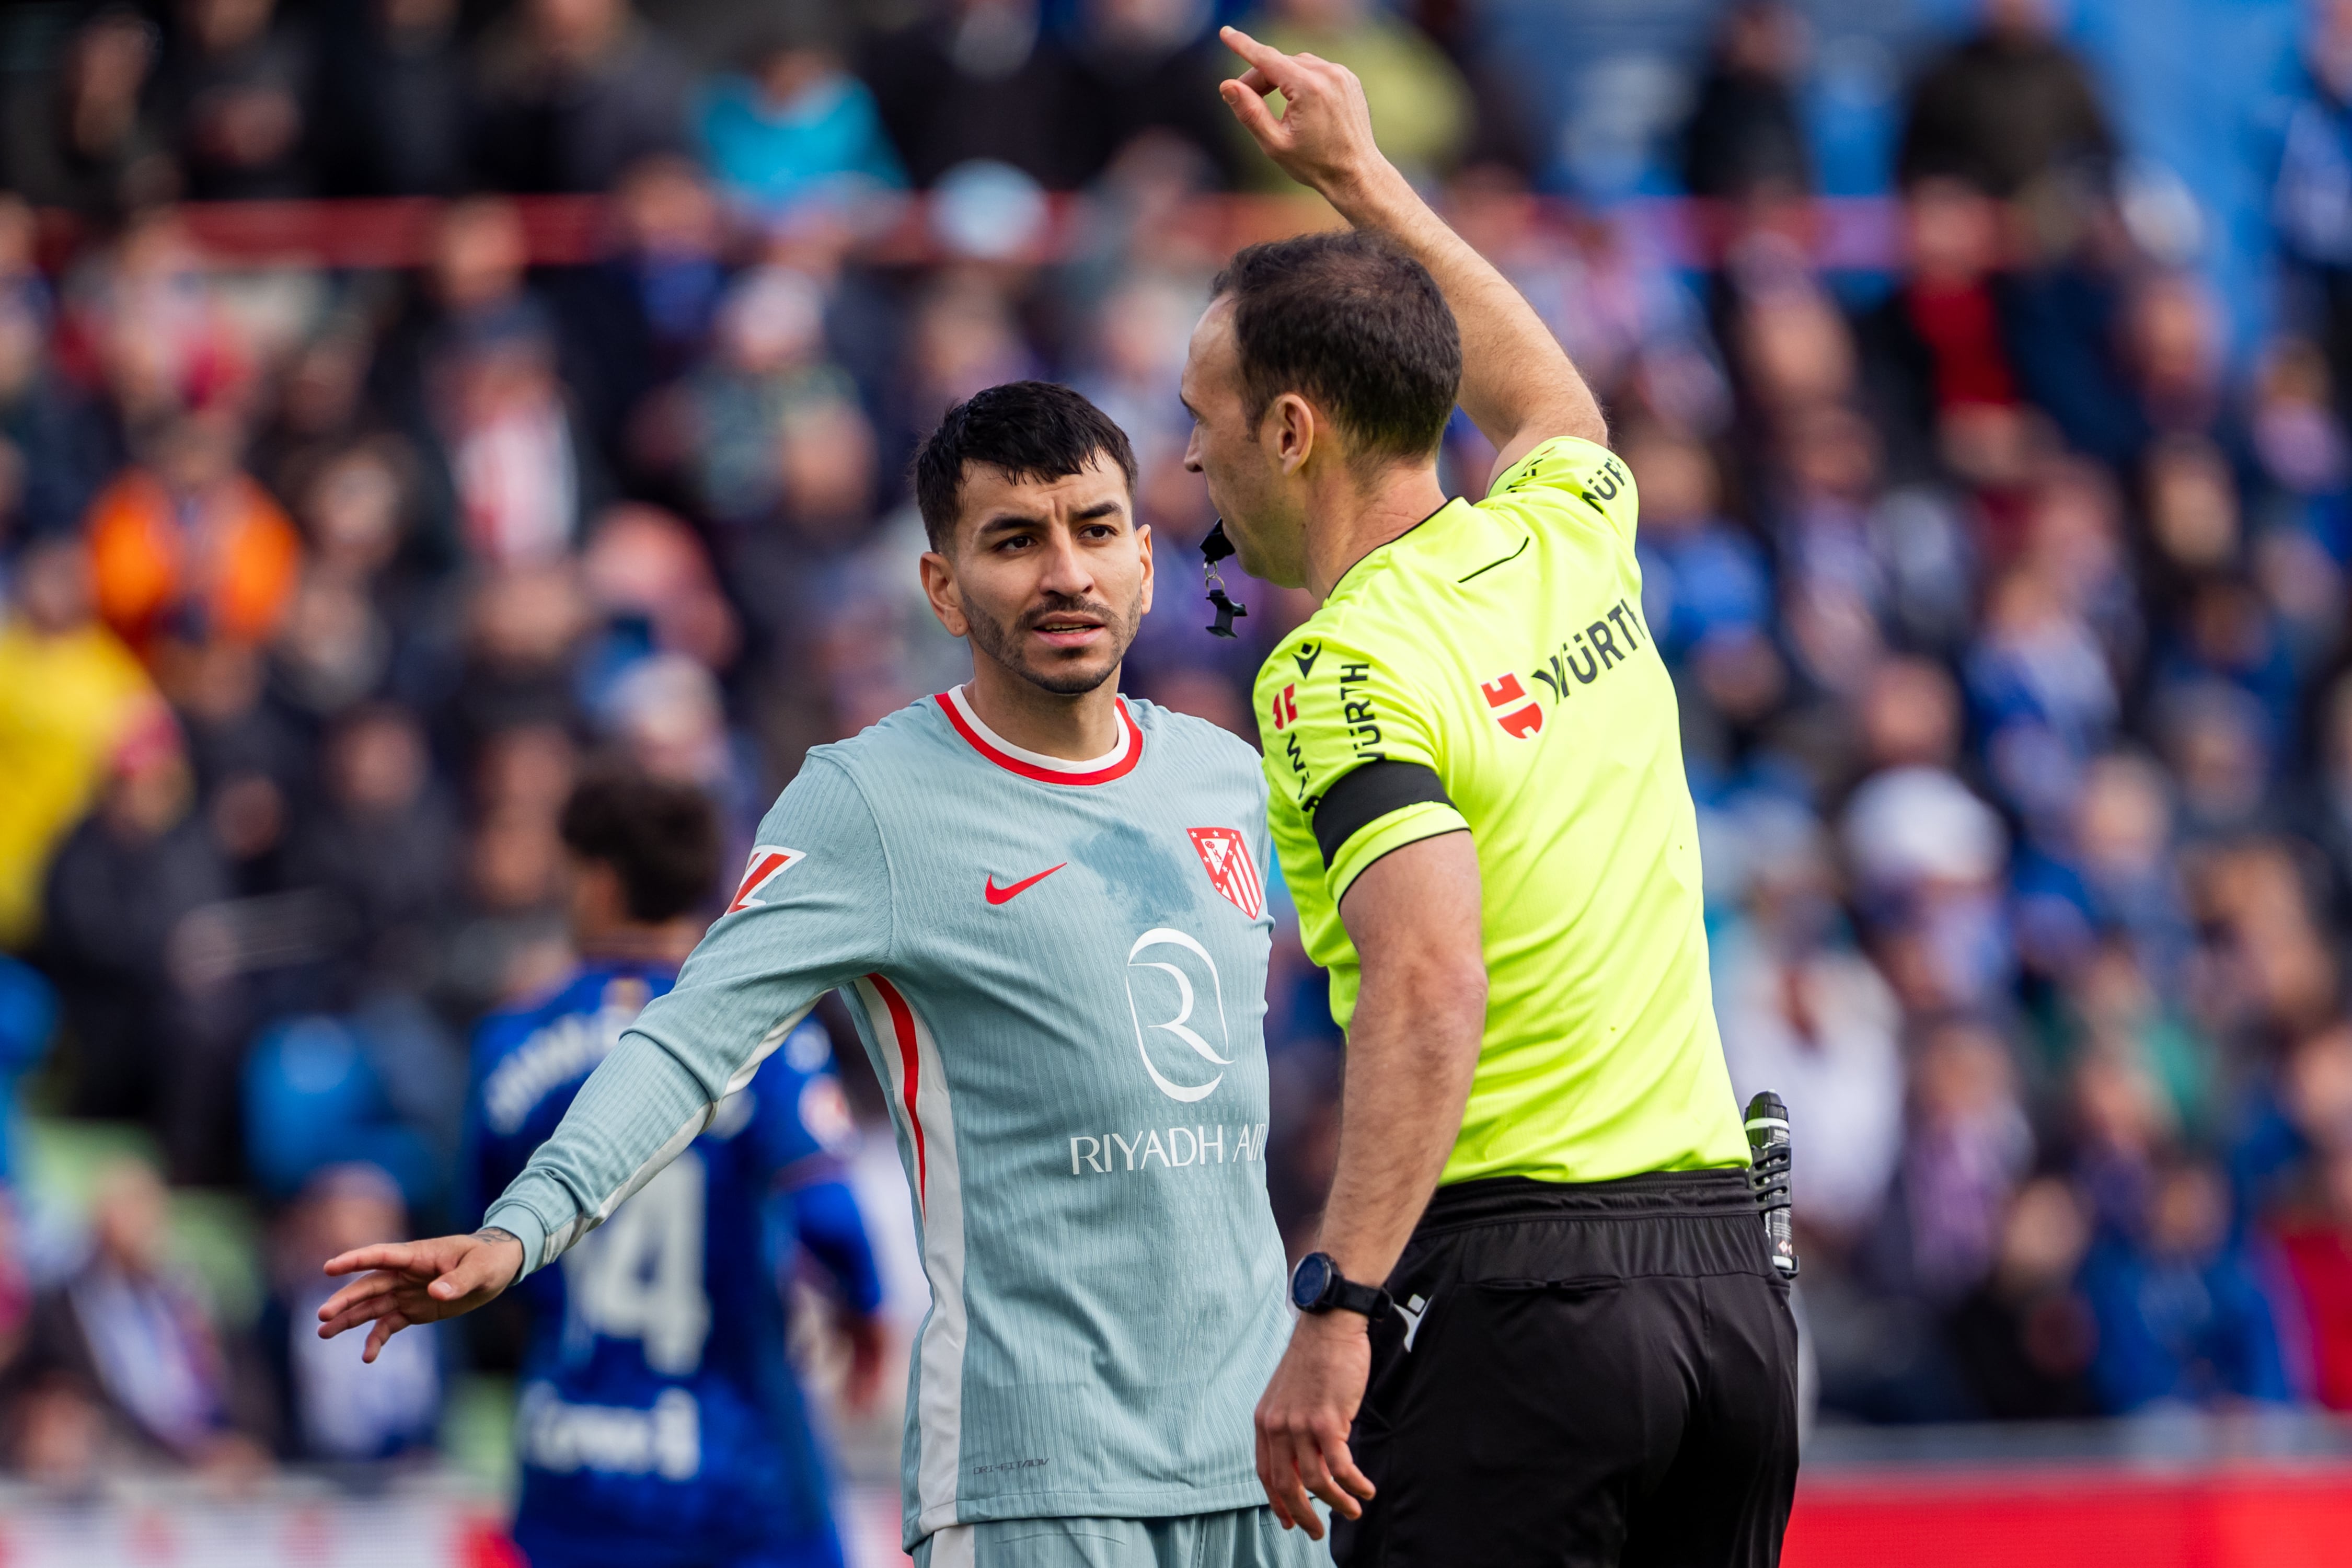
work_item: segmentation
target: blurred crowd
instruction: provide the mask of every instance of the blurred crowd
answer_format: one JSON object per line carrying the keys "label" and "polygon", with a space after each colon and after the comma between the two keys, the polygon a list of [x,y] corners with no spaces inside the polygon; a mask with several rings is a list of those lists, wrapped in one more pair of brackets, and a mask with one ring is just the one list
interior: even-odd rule
{"label": "blurred crowd", "polygon": [[[611,756],[709,790],[739,851],[804,752],[962,678],[966,662],[922,605],[905,461],[946,405],[992,383],[1043,374],[1079,386],[1130,431],[1165,574],[1127,689],[1254,737],[1248,679],[1304,601],[1250,584],[1238,641],[1210,638],[1190,553],[1212,522],[1174,388],[1187,332],[1232,235],[1202,199],[1278,184],[1224,122],[1211,5],[1186,0],[956,0],[896,31],[852,28],[838,6],[782,7],[733,64],[703,71],[624,0],[178,2],[84,7],[0,108],[0,1088],[42,1117],[140,1125],[156,1157],[108,1163],[72,1226],[0,1204],[0,1462],[71,1486],[119,1454],[251,1474],[278,1458],[356,1464],[429,1448],[452,1370],[512,1349],[404,1334],[383,1368],[308,1338],[319,1260],[358,1240],[472,1222],[452,1188],[472,1022],[567,964],[556,811],[584,763]],[[1874,1422],[2084,1416],[2168,1406],[2352,1402],[2352,5],[2317,7],[2274,191],[2281,307],[2264,342],[2233,342],[2221,302],[2152,245],[2116,187],[2122,144],[2094,79],[2032,0],[2002,0],[1914,62],[1889,174],[1895,252],[1868,271],[1817,267],[1802,26],[1778,4],[1727,6],[1673,149],[1696,252],[1672,267],[1632,226],[1549,191],[1510,89],[1469,50],[1474,5],[1271,0],[1259,35],[1349,64],[1368,80],[1383,144],[1529,297],[1598,387],[1641,489],[1644,610],[1676,675],[1709,880],[1717,1005],[1735,1082],[1791,1105],[1806,1311],[1826,1411]],[[357,195],[441,196],[413,269],[219,267],[192,239],[185,202]],[[1309,1237],[1332,1155],[1341,1056],[1318,977],[1284,934],[1266,1020],[1277,1096],[1268,1178],[1293,1243]],[[170,1191],[225,1187],[262,1217],[259,1310],[231,1312],[179,1270]],[[536,266],[520,194],[605,195],[601,260]],[[1493,455],[1457,422],[1445,475],[1475,492]],[[922,257],[876,244],[921,212]]]}

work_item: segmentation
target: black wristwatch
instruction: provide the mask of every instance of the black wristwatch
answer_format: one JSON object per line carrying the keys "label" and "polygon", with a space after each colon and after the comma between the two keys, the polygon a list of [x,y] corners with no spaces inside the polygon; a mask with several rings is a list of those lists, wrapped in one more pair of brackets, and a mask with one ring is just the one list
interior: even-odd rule
{"label": "black wristwatch", "polygon": [[1297,1266],[1291,1279],[1291,1300],[1300,1312],[1319,1315],[1336,1310],[1352,1311],[1374,1321],[1389,1310],[1391,1300],[1384,1289],[1347,1280],[1329,1254],[1319,1251],[1306,1256]]}

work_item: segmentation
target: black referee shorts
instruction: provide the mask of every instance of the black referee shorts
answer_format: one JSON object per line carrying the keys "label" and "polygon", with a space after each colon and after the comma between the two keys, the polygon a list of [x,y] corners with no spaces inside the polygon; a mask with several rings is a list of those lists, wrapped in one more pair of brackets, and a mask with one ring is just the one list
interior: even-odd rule
{"label": "black referee shorts", "polygon": [[1610,1183],[1568,1185],[1503,1177],[1439,1188],[1387,1288],[1418,1320],[1395,1311],[1371,1328],[1372,1373],[1350,1446],[1379,1492],[1359,1521],[1334,1520],[1333,1552],[1339,1568],[1761,1568],[1777,1563],[1797,1474],[1797,1331],[1743,1171],[1654,1173]]}

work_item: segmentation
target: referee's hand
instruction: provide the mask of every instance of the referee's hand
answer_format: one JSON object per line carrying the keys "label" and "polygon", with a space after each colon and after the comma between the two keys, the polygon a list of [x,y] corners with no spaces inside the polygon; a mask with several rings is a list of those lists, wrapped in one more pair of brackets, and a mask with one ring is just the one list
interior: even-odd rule
{"label": "referee's hand", "polygon": [[[1367,100],[1360,80],[1347,68],[1308,53],[1288,56],[1229,26],[1219,30],[1222,40],[1249,65],[1240,77],[1220,83],[1220,95],[1244,127],[1286,174],[1329,197],[1387,168],[1387,161],[1375,143]],[[1265,94],[1282,93],[1286,108],[1278,119],[1266,108]]]}
{"label": "referee's hand", "polygon": [[1256,1464],[1270,1505],[1285,1529],[1302,1527],[1312,1539],[1321,1540],[1325,1527],[1309,1501],[1309,1493],[1349,1520],[1358,1518],[1376,1489],[1354,1463],[1347,1439],[1366,1387],[1370,1369],[1369,1322],[1358,1313],[1337,1310],[1298,1318],[1292,1340],[1256,1409]]}

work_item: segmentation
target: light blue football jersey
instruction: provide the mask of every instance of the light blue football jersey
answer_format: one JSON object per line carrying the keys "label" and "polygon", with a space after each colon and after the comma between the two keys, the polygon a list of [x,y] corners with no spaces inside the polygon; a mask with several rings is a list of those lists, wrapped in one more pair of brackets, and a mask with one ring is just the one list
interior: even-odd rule
{"label": "light blue football jersey", "polygon": [[1256,1505],[1252,1412],[1288,1335],[1284,1254],[1265,1194],[1267,1078],[1261,1030],[1270,938],[1264,777],[1255,751],[1214,726],[1139,701],[1121,703],[1119,748],[1084,764],[1024,752],[986,730],[958,690],[910,706],[848,742],[816,749],[765,820],[741,886],[666,995],[652,1001],[487,1218],[521,1237],[533,1268],[552,1259],[697,1137],[712,1111],[829,988],[843,988],[892,1109],[933,1301],[913,1351],[903,1464],[907,1543],[950,1524],[1036,1517],[1165,1517]]}

